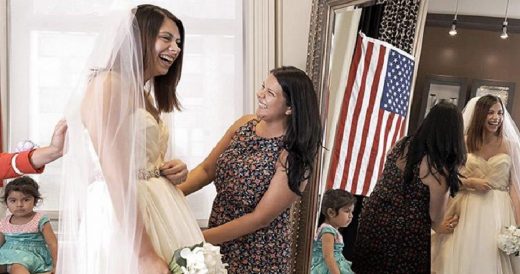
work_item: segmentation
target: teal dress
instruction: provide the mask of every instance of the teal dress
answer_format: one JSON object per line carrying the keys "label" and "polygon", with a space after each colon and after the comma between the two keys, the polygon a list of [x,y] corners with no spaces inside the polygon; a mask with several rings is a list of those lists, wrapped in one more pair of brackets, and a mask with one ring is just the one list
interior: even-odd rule
{"label": "teal dress", "polygon": [[340,274],[351,274],[355,273],[351,269],[351,262],[344,257],[342,253],[344,245],[342,236],[338,230],[328,224],[324,223],[319,227],[314,240],[313,245],[312,261],[311,270],[311,274],[326,274],[330,273],[323,256],[322,247],[322,236],[327,233],[332,234],[335,240],[334,243],[334,256],[337,264],[340,270]]}
{"label": "teal dress", "polygon": [[49,218],[40,213],[36,213],[31,221],[22,225],[10,224],[11,215],[10,214],[0,222],[0,232],[5,236],[5,242],[0,248],[0,265],[20,264],[26,267],[30,273],[42,273],[52,271],[52,258],[42,232],[43,227],[45,223],[49,222]]}

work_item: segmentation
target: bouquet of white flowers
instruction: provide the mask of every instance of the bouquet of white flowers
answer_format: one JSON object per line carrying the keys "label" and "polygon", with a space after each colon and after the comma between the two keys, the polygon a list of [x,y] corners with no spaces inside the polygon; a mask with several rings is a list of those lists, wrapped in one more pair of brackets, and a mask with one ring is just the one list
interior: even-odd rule
{"label": "bouquet of white flowers", "polygon": [[169,264],[170,271],[174,274],[227,274],[226,265],[222,263],[220,251],[220,248],[207,243],[201,243],[190,247],[186,247],[176,250]]}
{"label": "bouquet of white flowers", "polygon": [[506,253],[508,255],[512,255],[519,256],[520,252],[520,228],[512,225],[508,227],[507,226],[504,232],[498,235],[498,245],[499,249]]}

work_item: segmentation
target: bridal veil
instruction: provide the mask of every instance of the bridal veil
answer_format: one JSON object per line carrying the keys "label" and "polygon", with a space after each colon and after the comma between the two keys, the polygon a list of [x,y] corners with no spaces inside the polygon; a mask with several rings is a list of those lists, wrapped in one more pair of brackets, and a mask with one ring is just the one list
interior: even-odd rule
{"label": "bridal veil", "polygon": [[[502,128],[502,133],[503,139],[506,143],[507,152],[511,158],[511,168],[510,177],[511,185],[510,196],[515,208],[515,212],[517,225],[520,224],[519,216],[520,208],[520,133],[511,116],[505,107],[505,105],[502,100],[502,103],[504,110]],[[463,111],[463,118],[465,126],[464,129],[464,133],[467,134],[467,131],[472,119],[476,104],[481,97],[473,97],[467,104]]]}
{"label": "bridal veil", "polygon": [[81,82],[66,108],[65,116],[69,127],[65,154],[63,158],[63,179],[60,198],[60,218],[59,233],[60,243],[57,273],[94,273],[98,274],[129,273],[139,273],[138,250],[143,229],[138,213],[136,192],[139,170],[146,160],[145,153],[145,135],[141,129],[140,120],[136,118],[136,111],[144,108],[143,83],[143,62],[139,28],[134,17],[134,9],[127,6],[115,9],[104,6],[92,11],[92,24],[101,27],[94,50],[90,57]]}

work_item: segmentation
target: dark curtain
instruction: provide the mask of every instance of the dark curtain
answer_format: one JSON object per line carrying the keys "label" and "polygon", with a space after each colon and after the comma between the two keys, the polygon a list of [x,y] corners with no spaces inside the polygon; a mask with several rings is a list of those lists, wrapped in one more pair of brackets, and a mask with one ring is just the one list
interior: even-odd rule
{"label": "dark curtain", "polygon": [[383,17],[379,29],[379,39],[389,43],[409,53],[412,52],[417,22],[417,18],[420,5],[420,0],[387,0],[380,2],[384,2],[384,8]]}
{"label": "dark curtain", "polygon": [[379,37],[380,25],[383,18],[384,4],[379,4],[377,5],[369,6],[362,9],[359,25],[359,30],[369,37],[378,39]]}

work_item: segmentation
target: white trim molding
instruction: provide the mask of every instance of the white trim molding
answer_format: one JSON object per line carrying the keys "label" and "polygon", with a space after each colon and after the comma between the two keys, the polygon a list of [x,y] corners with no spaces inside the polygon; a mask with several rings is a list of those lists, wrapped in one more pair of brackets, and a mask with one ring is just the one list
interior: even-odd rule
{"label": "white trim molding", "polygon": [[7,138],[8,134],[7,119],[7,98],[7,55],[8,37],[7,26],[8,28],[7,7],[8,5],[7,0],[0,0],[0,100],[1,122],[2,135],[0,141],[4,150],[8,149],[7,148]]}
{"label": "white trim molding", "polygon": [[276,63],[275,45],[276,33],[276,25],[275,27],[276,18],[275,14],[276,0],[267,0],[263,1],[250,1],[244,2],[244,7],[245,33],[244,37],[245,45],[245,85],[244,94],[245,108],[246,112],[253,112],[256,107],[256,100],[255,91],[260,87],[268,72],[275,67]]}

